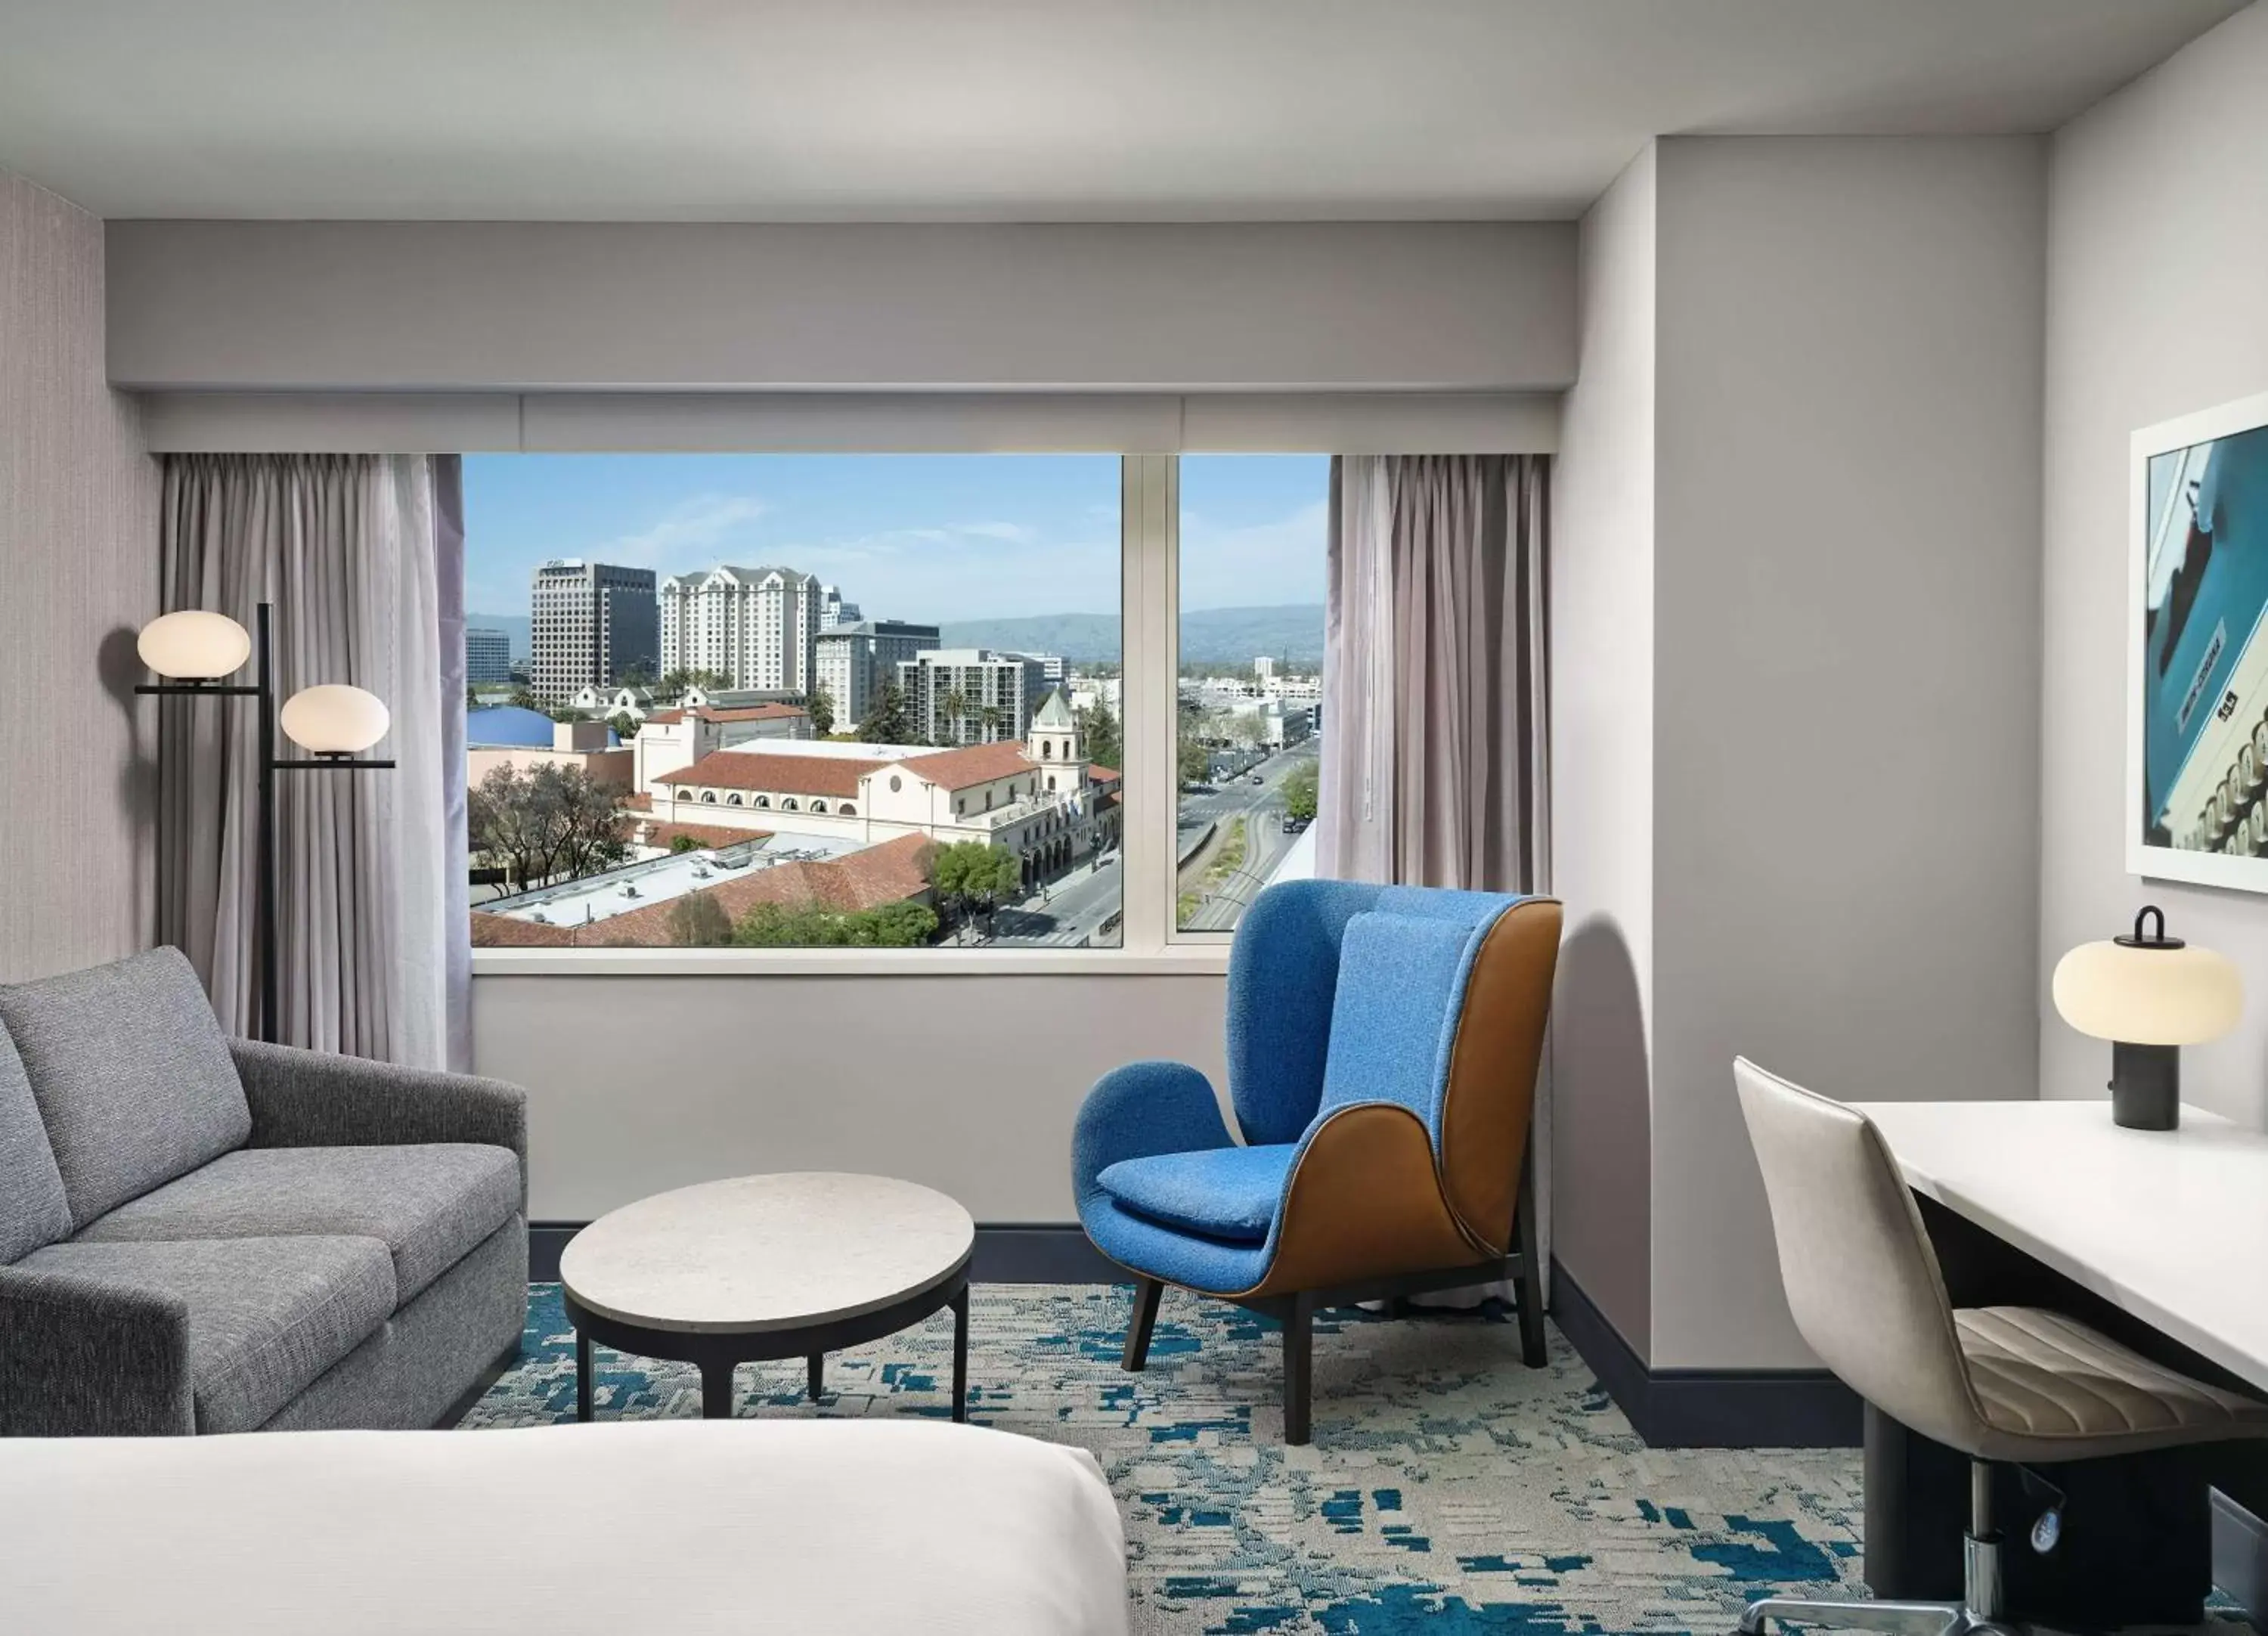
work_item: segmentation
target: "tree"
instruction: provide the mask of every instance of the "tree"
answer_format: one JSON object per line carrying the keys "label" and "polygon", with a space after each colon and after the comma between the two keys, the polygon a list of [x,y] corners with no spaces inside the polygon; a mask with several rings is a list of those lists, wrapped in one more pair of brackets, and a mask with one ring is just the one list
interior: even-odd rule
{"label": "tree", "polygon": [[652,688],[655,682],[655,668],[652,662],[639,659],[622,667],[616,678],[616,686],[623,688]]}
{"label": "tree", "polygon": [[521,888],[559,875],[576,878],[615,866],[626,859],[630,850],[617,807],[617,789],[593,779],[579,766],[545,763],[523,771],[509,763],[494,769],[468,792],[471,846],[503,864]]}
{"label": "tree", "polygon": [[863,742],[903,744],[913,742],[904,696],[895,680],[886,681],[878,691],[865,718],[858,725],[858,736]]}
{"label": "tree", "polygon": [[528,686],[516,686],[510,697],[510,704],[513,707],[548,713],[548,709]]}
{"label": "tree", "polygon": [[681,833],[674,837],[670,844],[670,851],[674,854],[680,854],[700,850],[701,843],[691,835]]}
{"label": "tree", "polygon": [[905,900],[865,910],[838,911],[811,905],[793,906],[772,903],[755,904],[732,930],[732,941],[738,946],[764,947],[919,947],[933,936],[938,925],[937,914],[921,903]]}
{"label": "tree", "polygon": [[1202,741],[1184,732],[1177,744],[1177,771],[1179,783],[1183,787],[1205,782],[1210,770],[1210,752]]}
{"label": "tree", "polygon": [[665,674],[655,689],[658,697],[675,700],[689,689],[696,686],[710,690],[730,688],[730,678],[719,671],[703,667],[681,667]]}
{"label": "tree", "polygon": [[835,722],[834,703],[828,691],[822,686],[815,686],[810,692],[806,706],[815,738],[827,738],[833,733]]}
{"label": "tree", "polygon": [[1297,768],[1288,775],[1283,786],[1287,812],[1295,821],[1312,821],[1317,814],[1319,798],[1319,770],[1317,764],[1311,761]]}
{"label": "tree", "polygon": [[978,714],[983,731],[984,741],[988,743],[997,741],[999,736],[999,731],[1005,719],[1004,711],[997,704],[986,704],[980,708]]}
{"label": "tree", "polygon": [[983,841],[973,840],[954,843],[934,850],[930,859],[931,880],[940,899],[966,917],[973,909],[988,915],[1001,899],[1012,895],[1021,884],[1021,868],[1013,856]]}
{"label": "tree", "polygon": [[939,706],[944,715],[946,731],[951,734],[951,741],[956,745],[963,742],[962,719],[968,708],[967,696],[957,687],[949,687],[939,701]]}
{"label": "tree", "polygon": [[1088,761],[1118,770],[1123,770],[1123,747],[1119,722],[1108,705],[1099,699],[1094,707],[1078,713],[1077,719]]}
{"label": "tree", "polygon": [[733,941],[734,929],[729,916],[711,893],[693,892],[675,901],[667,917],[667,928],[672,944],[680,947],[725,947]]}
{"label": "tree", "polygon": [[637,735],[642,725],[639,719],[624,711],[617,713],[608,719],[608,725],[621,741],[626,743]]}

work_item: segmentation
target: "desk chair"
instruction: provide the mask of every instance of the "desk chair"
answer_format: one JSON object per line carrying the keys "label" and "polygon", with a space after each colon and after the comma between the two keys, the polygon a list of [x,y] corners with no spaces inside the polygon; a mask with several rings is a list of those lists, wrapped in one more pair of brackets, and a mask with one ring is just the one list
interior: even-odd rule
{"label": "desk chair", "polygon": [[1953,1308],[1918,1212],[1878,1129],[1859,1112],[1739,1060],[1734,1068],[1739,1096],[1764,1182],[1787,1299],[1799,1331],[1830,1369],[1864,1398],[1912,1430],[1970,1457],[1971,1517],[1964,1544],[1964,1594],[1962,1602],[1838,1602],[1771,1595],[1749,1604],[1739,1628],[1757,1636],[1773,1621],[1934,1636],[2004,1631],[2000,1544],[1991,1507],[1992,1463],[2044,1464],[2141,1453],[2189,1444],[2268,1435],[2268,1405],[2192,1380],[2146,1360],[2100,1333],[2052,1311],[2026,1308]]}

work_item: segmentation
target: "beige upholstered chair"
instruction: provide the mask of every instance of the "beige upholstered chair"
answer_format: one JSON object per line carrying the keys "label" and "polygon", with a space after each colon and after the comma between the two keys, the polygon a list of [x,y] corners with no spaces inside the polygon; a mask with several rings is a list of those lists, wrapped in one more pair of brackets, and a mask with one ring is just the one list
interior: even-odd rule
{"label": "beige upholstered chair", "polygon": [[1734,1069],[1740,1100],[1764,1177],[1786,1294],[1799,1331],[1830,1368],[1864,1398],[1915,1432],[1969,1455],[1973,1464],[1962,1603],[1844,1603],[1771,1596],[1749,1604],[1740,1628],[1753,1636],[1772,1621],[1938,1636],[2003,1629],[1999,1548],[1990,1507],[1992,1463],[2051,1463],[2268,1434],[2268,1405],[2182,1376],[2058,1313],[2029,1308],[1952,1308],[1920,1216],[1879,1131],[1856,1109],[1803,1089],[1740,1059]]}

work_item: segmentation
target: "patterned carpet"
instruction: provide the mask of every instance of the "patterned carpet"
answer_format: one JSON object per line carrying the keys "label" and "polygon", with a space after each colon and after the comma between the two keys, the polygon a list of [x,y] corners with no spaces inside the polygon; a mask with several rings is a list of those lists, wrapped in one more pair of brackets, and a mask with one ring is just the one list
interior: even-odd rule
{"label": "patterned carpet", "polygon": [[[1860,1498],[1858,1455],[1849,1451],[1657,1451],[1645,1448],[1556,1330],[1547,1370],[1524,1369],[1510,1323],[1462,1315],[1388,1322],[1347,1311],[1318,1319],[1314,1446],[1281,1446],[1278,1344],[1268,1323],[1225,1305],[1167,1293],[1146,1374],[1129,1376],[1116,1367],[1129,1301],[1125,1291],[1098,1286],[978,1286],[972,1297],[971,1419],[1093,1451],[1118,1496],[1130,1541],[1134,1629],[1145,1632],[1318,1632],[1367,1636],[1422,1629],[1437,1636],[1730,1631],[1738,1605],[1760,1586],[1830,1593],[1856,1576]],[[949,1314],[887,1342],[828,1359],[828,1396],[806,1404],[801,1360],[742,1367],[741,1412],[783,1416],[946,1415],[950,1372]],[[472,1411],[471,1428],[573,1419],[573,1345],[554,1284],[533,1288],[525,1360]],[[642,1418],[699,1414],[698,1375],[688,1367],[601,1352],[599,1412]]]}

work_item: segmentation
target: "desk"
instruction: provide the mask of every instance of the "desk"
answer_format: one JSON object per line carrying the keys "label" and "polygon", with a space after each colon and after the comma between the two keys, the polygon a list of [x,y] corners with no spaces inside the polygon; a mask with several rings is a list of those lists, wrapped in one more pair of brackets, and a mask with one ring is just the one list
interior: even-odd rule
{"label": "desk", "polygon": [[[2175,1132],[2127,1131],[2113,1124],[2107,1097],[2077,1101],[1853,1104],[1875,1123],[1923,1209],[1955,1305],[2033,1304],[2063,1310],[2178,1368],[2268,1394],[2268,1136],[2191,1107]],[[2179,1457],[2143,1456],[2068,1468],[2074,1492],[2060,1563],[2012,1551],[2010,1571],[2043,1575],[2040,1595],[2077,1611],[2114,1595],[2140,1620],[2170,1612],[2176,1624],[2195,1618],[2185,1595],[2160,1603],[2164,1581],[2195,1581],[2202,1572],[2204,1483],[2239,1487],[2249,1505],[2261,1504],[2239,1451],[2203,1476]],[[1934,1595],[1946,1582],[1947,1531],[1959,1517],[1958,1463],[1870,1409],[1867,1436],[1867,1574],[1878,1595]],[[2046,1580],[2113,1566],[2124,1575],[2068,1590]],[[2080,1487],[2100,1522],[2082,1541]],[[2164,1552],[2134,1550],[2137,1532],[2165,1539]]]}

